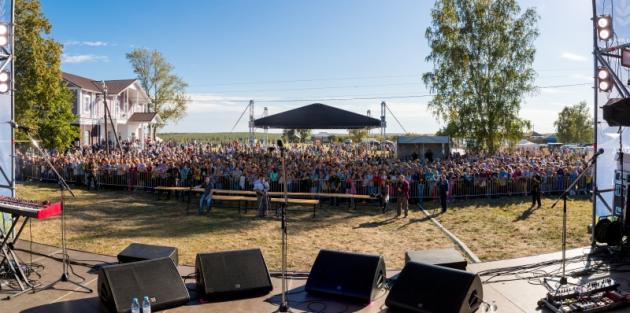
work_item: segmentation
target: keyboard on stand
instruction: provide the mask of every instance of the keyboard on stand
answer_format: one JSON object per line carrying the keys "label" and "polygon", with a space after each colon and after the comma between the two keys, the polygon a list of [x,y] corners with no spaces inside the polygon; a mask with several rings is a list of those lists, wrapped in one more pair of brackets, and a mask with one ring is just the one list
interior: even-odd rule
{"label": "keyboard on stand", "polygon": [[38,201],[26,200],[17,198],[0,196],[0,212],[30,218],[43,219],[54,216],[60,215],[62,207],[60,202],[50,203],[47,201]]}
{"label": "keyboard on stand", "polygon": [[[29,279],[14,250],[15,245],[27,222],[31,218],[44,219],[62,214],[63,208],[61,202],[50,203],[47,201],[37,201],[27,200],[11,197],[0,196],[0,213],[4,213],[11,214],[11,225],[7,232],[0,231],[0,269],[11,274],[20,288],[19,292],[7,296],[7,299],[20,295],[34,289],[34,285]],[[21,225],[18,225],[21,218],[23,218]]]}

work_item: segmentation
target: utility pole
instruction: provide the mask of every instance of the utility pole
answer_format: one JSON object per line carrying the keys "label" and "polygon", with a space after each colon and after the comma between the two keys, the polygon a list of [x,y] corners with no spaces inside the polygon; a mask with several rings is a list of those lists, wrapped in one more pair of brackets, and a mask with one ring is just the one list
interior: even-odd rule
{"label": "utility pole", "polygon": [[101,86],[103,94],[104,108],[103,115],[104,113],[104,131],[105,139],[106,151],[109,156],[110,151],[109,142],[108,126],[107,115],[108,117],[107,92],[108,92],[107,87],[103,79],[101,82]]}

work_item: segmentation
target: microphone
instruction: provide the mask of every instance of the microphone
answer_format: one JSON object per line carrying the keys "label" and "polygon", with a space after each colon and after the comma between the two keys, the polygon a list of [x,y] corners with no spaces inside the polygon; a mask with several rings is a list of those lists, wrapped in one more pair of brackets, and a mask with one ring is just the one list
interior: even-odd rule
{"label": "microphone", "polygon": [[604,149],[602,148],[601,148],[592,156],[595,157],[596,157],[603,154],[604,153]]}
{"label": "microphone", "polygon": [[18,129],[22,130],[26,132],[30,132],[32,130],[28,127],[19,125],[13,121],[9,121],[8,123],[13,127],[11,128]]}

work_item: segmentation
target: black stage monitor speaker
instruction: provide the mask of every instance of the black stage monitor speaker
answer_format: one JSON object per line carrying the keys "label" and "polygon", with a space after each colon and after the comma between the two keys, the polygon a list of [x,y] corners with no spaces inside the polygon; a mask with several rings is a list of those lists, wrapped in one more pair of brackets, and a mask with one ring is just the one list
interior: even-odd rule
{"label": "black stage monitor speaker", "polygon": [[313,265],[304,289],[310,293],[315,293],[331,295],[347,298],[365,303],[371,302],[375,297],[380,288],[382,287],[386,278],[386,269],[384,260],[382,256],[353,253],[328,250],[320,250],[320,251]]}
{"label": "black stage monitor speaker", "polygon": [[149,245],[136,243],[132,243],[118,254],[117,258],[120,263],[126,263],[167,257],[171,258],[175,265],[178,265],[178,252],[177,248],[173,247],[160,246],[156,245]]}
{"label": "black stage monitor speaker", "polygon": [[413,262],[409,262],[405,266],[391,289],[385,303],[390,308],[406,312],[429,313],[471,313],[477,310],[482,303],[483,293],[481,281],[478,275],[464,271],[445,267]]}
{"label": "black stage monitor speaker", "polygon": [[604,120],[608,123],[609,126],[630,126],[630,98],[612,98],[602,107]]}
{"label": "black stage monitor speaker", "polygon": [[140,304],[144,296],[148,296],[151,300],[153,310],[162,310],[177,307],[188,303],[190,298],[188,291],[175,265],[169,257],[130,263],[108,265],[100,268],[98,276],[98,292],[101,300],[112,312],[123,313],[129,313],[131,304],[133,298],[138,298]]}
{"label": "black stage monitor speaker", "polygon": [[270,276],[264,258],[260,249],[248,249],[244,250],[240,250],[198,254],[196,258],[196,266],[197,284],[199,288],[205,296],[210,299],[237,298],[260,295],[269,293],[273,288]]}

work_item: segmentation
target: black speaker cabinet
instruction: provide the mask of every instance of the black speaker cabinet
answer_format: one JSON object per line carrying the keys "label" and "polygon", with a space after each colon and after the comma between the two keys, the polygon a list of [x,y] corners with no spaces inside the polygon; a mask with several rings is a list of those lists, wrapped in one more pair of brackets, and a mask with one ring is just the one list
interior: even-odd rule
{"label": "black speaker cabinet", "polygon": [[248,249],[244,250],[226,251],[221,252],[197,254],[196,261],[196,266],[197,284],[202,293],[207,299],[241,298],[266,294],[270,292],[273,288],[270,276],[264,258],[260,249]]}
{"label": "black speaker cabinet", "polygon": [[361,254],[356,253],[327,250],[320,250],[320,251],[313,265],[304,289],[310,293],[316,293],[341,297],[364,303],[368,303],[372,301],[381,287],[383,287],[386,276],[385,262],[382,256]]}
{"label": "black speaker cabinet", "polygon": [[478,275],[464,271],[445,267],[413,262],[409,262],[405,266],[390,291],[386,301],[387,306],[397,311],[423,313],[472,313],[478,309],[483,298],[483,291],[481,281]]}
{"label": "black speaker cabinet", "polygon": [[129,263],[109,265],[101,267],[98,274],[98,293],[101,300],[111,312],[124,313],[130,313],[132,298],[138,298],[140,304],[145,295],[151,299],[153,311],[177,307],[188,303],[190,298],[188,291],[175,265],[170,258],[156,259]]}
{"label": "black speaker cabinet", "polygon": [[156,245],[149,245],[136,243],[132,243],[118,254],[117,258],[120,263],[126,263],[167,257],[171,258],[175,265],[178,265],[178,252],[177,248],[173,247],[160,246]]}

